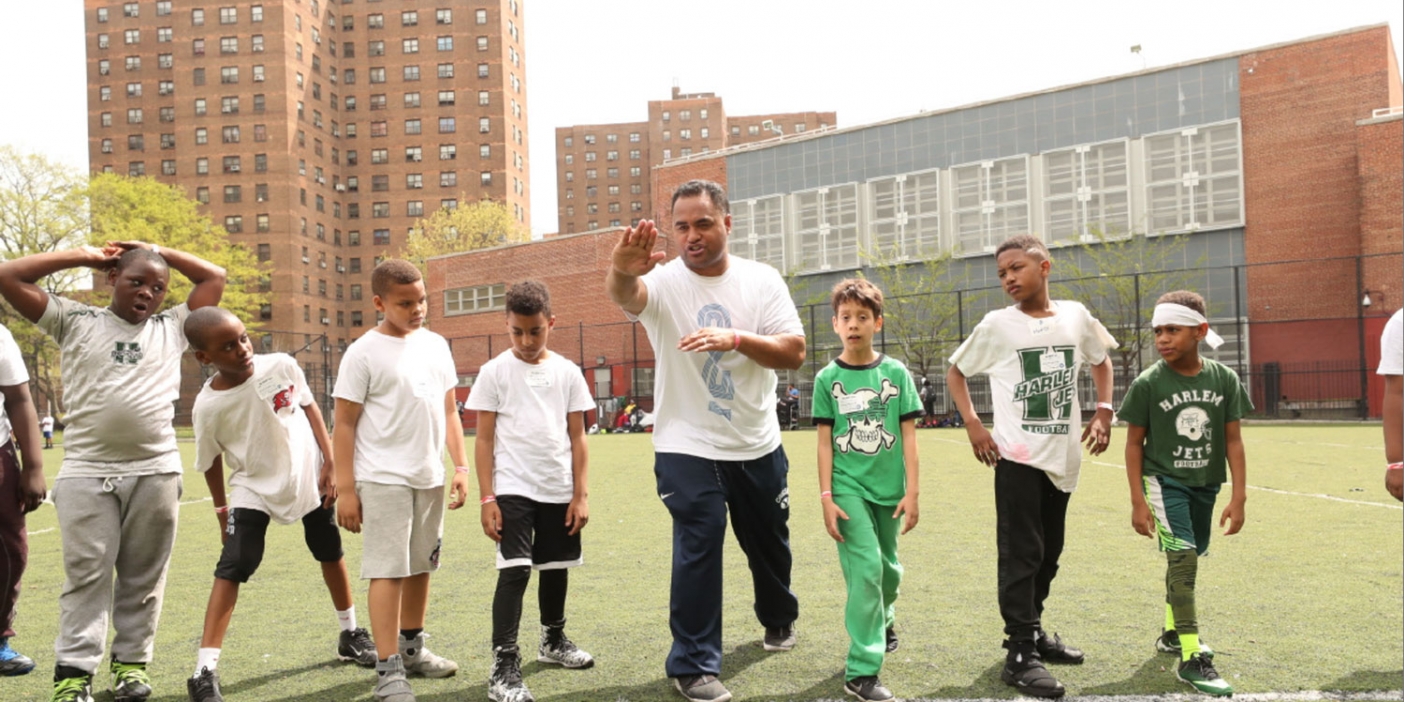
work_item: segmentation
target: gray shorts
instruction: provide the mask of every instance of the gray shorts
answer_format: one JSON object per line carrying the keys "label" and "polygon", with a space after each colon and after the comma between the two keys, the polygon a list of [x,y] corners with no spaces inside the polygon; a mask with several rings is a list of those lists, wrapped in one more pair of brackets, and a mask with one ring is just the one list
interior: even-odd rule
{"label": "gray shorts", "polygon": [[405,486],[358,482],[355,489],[361,502],[363,549],[360,574],[363,579],[394,579],[432,572],[438,569],[442,533],[445,492],[443,486],[426,489],[417,489]]}

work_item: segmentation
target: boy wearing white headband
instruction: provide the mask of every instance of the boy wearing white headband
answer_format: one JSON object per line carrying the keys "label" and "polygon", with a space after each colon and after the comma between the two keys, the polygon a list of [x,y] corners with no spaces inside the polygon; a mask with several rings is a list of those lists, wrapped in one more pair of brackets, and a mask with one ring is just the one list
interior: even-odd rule
{"label": "boy wearing white headband", "polygon": [[[1050,698],[1062,697],[1066,690],[1043,663],[1081,664],[1084,653],[1043,632],[1042,615],[1064,544],[1066,509],[1077,484],[1082,453],[1077,433],[1082,417],[1077,397],[1077,381],[1083,364],[1089,365],[1099,399],[1095,416],[1080,434],[1094,456],[1106,450],[1112,413],[1112,369],[1108,353],[1117,343],[1082,304],[1049,298],[1047,283],[1051,262],[1046,246],[1034,236],[1022,235],[1005,240],[996,250],[998,277],[1014,305],[988,313],[954,354],[946,379],[978,460],[994,468],[998,558],[998,602],[1005,626],[1007,656],[1000,678],[1026,695]],[[976,374],[988,375],[993,395],[993,433],[984,427],[972,404],[965,377]]]}
{"label": "boy wearing white headband", "polygon": [[1208,327],[1204,298],[1194,292],[1176,291],[1160,296],[1152,320],[1156,346],[1163,359],[1144,371],[1130,386],[1117,416],[1129,425],[1125,454],[1132,509],[1132,527],[1141,535],[1158,539],[1159,548],[1167,555],[1165,626],[1155,648],[1181,654],[1176,676],[1199,691],[1216,696],[1230,696],[1233,687],[1219,676],[1212,663],[1213,652],[1199,641],[1195,605],[1197,559],[1207,551],[1212,532],[1214,503],[1225,478],[1225,462],[1232,476],[1232,497],[1218,520],[1228,536],[1237,533],[1244,525],[1245,459],[1239,421],[1253,407],[1235,371],[1198,354],[1201,339],[1215,349],[1224,341]]}

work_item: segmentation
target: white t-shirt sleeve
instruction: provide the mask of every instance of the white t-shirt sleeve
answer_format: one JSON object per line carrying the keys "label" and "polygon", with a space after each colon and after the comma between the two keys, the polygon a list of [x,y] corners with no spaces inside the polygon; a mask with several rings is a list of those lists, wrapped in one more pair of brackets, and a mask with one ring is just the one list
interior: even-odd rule
{"label": "white t-shirt sleeve", "polygon": [[297,389],[297,401],[299,406],[306,407],[315,402],[315,397],[306,378],[305,374],[294,358],[287,355],[283,360],[288,374]]}
{"label": "white t-shirt sleeve", "polygon": [[759,333],[769,336],[780,335],[792,335],[805,336],[804,328],[785,282],[778,272],[768,266],[764,266],[770,273],[766,278],[767,284],[765,288],[767,296],[765,301]]}
{"label": "white t-shirt sleeve", "polygon": [[665,264],[659,264],[651,271],[640,279],[645,287],[647,295],[644,308],[637,316],[626,312],[626,317],[632,321],[641,321],[646,324],[650,324],[657,320],[662,312],[666,307],[666,299],[668,294],[665,268]]}
{"label": "white t-shirt sleeve", "polygon": [[464,407],[469,410],[496,412],[500,410],[502,405],[502,399],[499,378],[499,371],[501,364],[491,361],[482,368],[477,379],[472,386]]}
{"label": "white t-shirt sleeve", "polygon": [[1085,318],[1082,338],[1079,343],[1079,349],[1086,359],[1089,365],[1098,365],[1105,360],[1110,349],[1116,348],[1117,343],[1103,324],[1092,315],[1090,311],[1082,306],[1081,311]]}
{"label": "white t-shirt sleeve", "polygon": [[442,348],[442,359],[440,363],[442,386],[441,394],[445,394],[454,389],[458,383],[458,377],[456,364],[454,360],[451,348],[446,339],[441,339],[440,343]]}
{"label": "white t-shirt sleeve", "polygon": [[569,374],[570,390],[568,412],[585,412],[597,409],[597,405],[591,395],[589,386],[584,377],[577,367],[571,364]]}
{"label": "white t-shirt sleeve", "polygon": [[986,373],[996,364],[998,357],[998,341],[993,330],[994,321],[990,313],[978,324],[967,339],[959,346],[949,360],[967,377]]}
{"label": "white t-shirt sleeve", "polygon": [[10,331],[4,327],[0,327],[0,386],[8,387],[21,385],[29,381],[29,376],[25,367],[22,354]]}
{"label": "white t-shirt sleeve", "polygon": [[221,455],[222,449],[215,436],[217,428],[217,418],[211,417],[210,412],[199,403],[198,399],[193,411],[193,421],[196,443],[196,450],[194,467],[197,471],[202,473],[211,468],[215,458]]}
{"label": "white t-shirt sleeve", "polygon": [[370,377],[367,359],[364,354],[357,351],[357,347],[353,344],[348,350],[342,361],[334,388],[333,394],[334,398],[342,399],[361,404],[365,404],[369,389]]}
{"label": "white t-shirt sleeve", "polygon": [[1377,371],[1377,375],[1404,375],[1404,308],[1393,314],[1386,324],[1381,336],[1380,343],[1381,354],[1379,367]]}

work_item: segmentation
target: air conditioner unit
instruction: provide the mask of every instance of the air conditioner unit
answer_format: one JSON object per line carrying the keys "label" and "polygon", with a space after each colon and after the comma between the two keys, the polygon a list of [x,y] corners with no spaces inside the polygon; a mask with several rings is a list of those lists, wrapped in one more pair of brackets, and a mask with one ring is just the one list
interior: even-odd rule
{"label": "air conditioner unit", "polygon": [[335,185],[335,190],[339,192],[346,192],[347,189],[345,185],[339,183]]}
{"label": "air conditioner unit", "polygon": [[316,178],[316,182],[319,184],[325,184],[325,180],[324,176],[320,176]]}
{"label": "air conditioner unit", "polygon": [[324,325],[329,325],[330,321],[328,317],[322,317],[320,322]]}
{"label": "air conditioner unit", "polygon": [[310,261],[309,257],[305,256],[302,257],[302,262],[305,264],[310,262]]}
{"label": "air conditioner unit", "polygon": [[338,273],[344,273],[345,271],[345,267],[340,265],[339,264],[336,268],[336,269]]}
{"label": "air conditioner unit", "polygon": [[416,155],[411,158],[415,162],[421,162],[422,160],[422,155]]}
{"label": "air conditioner unit", "polygon": [[237,163],[232,165],[228,166],[226,170],[231,173],[236,173],[240,171],[240,167]]}

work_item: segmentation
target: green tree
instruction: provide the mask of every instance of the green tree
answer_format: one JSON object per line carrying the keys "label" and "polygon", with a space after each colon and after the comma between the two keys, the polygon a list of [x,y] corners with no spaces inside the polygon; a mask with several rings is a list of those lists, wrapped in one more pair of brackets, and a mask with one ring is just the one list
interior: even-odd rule
{"label": "green tree", "polygon": [[[228,280],[220,306],[236,314],[250,328],[258,327],[259,308],[270,300],[270,293],[258,291],[266,268],[247,247],[229,241],[229,235],[200,211],[197,202],[185,196],[182,190],[150,178],[132,178],[111,174],[98,174],[93,177],[84,192],[89,201],[91,224],[90,242],[98,245],[107,241],[136,240],[176,249],[198,256],[225,268]],[[173,274],[167,304],[176,304],[185,300],[192,286],[189,281]],[[109,294],[99,286],[97,304],[106,304]]]}
{"label": "green tree", "polygon": [[[9,146],[0,146],[0,256],[8,260],[33,254],[71,248],[85,244],[88,227],[88,207],[83,192],[85,177],[80,171],[66,167],[41,155],[23,153]],[[56,344],[45,334],[6,305],[0,304],[0,321],[14,336],[31,377],[31,391],[40,413],[63,411],[63,391]],[[69,293],[92,273],[88,269],[75,269],[48,276],[39,284],[51,293]]]}
{"label": "green tree", "polygon": [[1120,375],[1127,383],[1139,373],[1143,357],[1153,346],[1153,334],[1150,325],[1156,299],[1163,293],[1179,289],[1191,289],[1204,259],[1187,264],[1184,260],[1188,235],[1159,236],[1152,239],[1143,234],[1112,238],[1102,233],[1094,233],[1095,238],[1072,249],[1082,255],[1058,257],[1054,271],[1061,278],[1051,284],[1052,297],[1079,300],[1111,332],[1119,344],[1115,356]]}
{"label": "green tree", "polygon": [[959,298],[955,291],[961,287],[966,278],[953,270],[951,253],[947,251],[936,257],[918,262],[903,262],[894,255],[868,255],[869,267],[884,295],[884,333],[889,343],[895,342],[914,378],[929,377],[944,369],[945,361],[959,343]]}
{"label": "green tree", "polygon": [[469,201],[466,195],[461,195],[459,201],[470,203],[453,208],[442,208],[415,223],[404,246],[397,255],[411,262],[427,275],[427,260],[436,256],[488,248],[505,244],[529,241],[530,233],[512,214],[504,203],[487,200]]}

